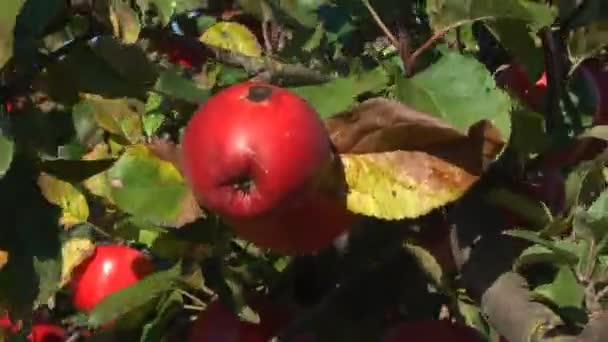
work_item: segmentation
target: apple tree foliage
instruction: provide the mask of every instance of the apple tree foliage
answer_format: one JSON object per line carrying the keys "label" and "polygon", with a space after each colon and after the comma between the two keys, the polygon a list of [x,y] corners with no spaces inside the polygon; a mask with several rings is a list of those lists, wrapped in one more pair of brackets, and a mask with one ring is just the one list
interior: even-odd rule
{"label": "apple tree foliage", "polygon": [[[589,341],[607,341],[608,246],[607,129],[599,119],[608,117],[608,66],[605,49],[608,44],[608,6],[605,1],[461,0],[293,0],[172,0],[2,0],[0,10],[0,309],[25,325],[13,338],[25,337],[32,318],[42,311],[77,337],[93,330],[91,340],[104,340],[109,331],[97,328],[118,321],[112,333],[134,341],[155,341],[184,334],[192,317],[217,295],[245,320],[256,320],[256,312],[248,307],[243,293],[259,288],[298,307],[298,319],[280,331],[285,338],[310,330],[322,341],[374,341],[393,323],[406,320],[447,317],[477,329],[489,341],[548,341],[551,336]],[[181,131],[197,106],[223,87],[253,78],[286,87],[310,102],[323,120],[344,167],[348,209],[362,216],[347,238],[314,255],[292,256],[265,251],[237,237],[213,214],[198,206],[181,173],[177,156]],[[67,285],[72,269],[89,255],[97,243],[125,243],[150,253],[159,270],[136,284],[107,297],[89,314],[77,313],[70,305]],[[496,79],[506,65],[522,67],[529,84],[545,75],[540,108],[533,107]],[[594,69],[586,65],[591,59],[601,66]]]}

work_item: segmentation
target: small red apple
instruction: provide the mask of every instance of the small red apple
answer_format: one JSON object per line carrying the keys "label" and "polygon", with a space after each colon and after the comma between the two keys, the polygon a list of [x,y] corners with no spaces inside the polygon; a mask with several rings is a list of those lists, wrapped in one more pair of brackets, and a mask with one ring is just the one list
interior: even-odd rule
{"label": "small red apple", "polygon": [[13,322],[8,314],[6,314],[0,317],[0,328],[1,328],[5,329],[11,333],[15,333],[20,330],[21,326],[20,321],[16,322]]}
{"label": "small red apple", "polygon": [[[188,340],[190,342],[239,342],[243,341],[252,342],[266,342],[271,338],[290,322],[293,317],[289,310],[263,297],[251,296],[247,304],[258,314],[260,320],[259,324],[242,321],[232,312],[217,300],[211,303],[204,311],[200,313],[190,330]],[[310,335],[306,334],[298,337],[295,341],[304,342],[310,342],[314,341]]]}
{"label": "small red apple", "polygon": [[530,80],[523,66],[518,63],[512,63],[496,73],[495,79],[498,86],[508,91],[518,98],[532,109],[536,111],[542,111],[542,101],[547,91],[547,85],[546,72],[543,72],[540,78],[533,85]]}
{"label": "small red apple", "polygon": [[187,69],[196,69],[201,67],[207,59],[208,53],[204,46],[198,40],[190,38],[186,36],[172,35],[161,37],[158,43],[158,50],[166,55],[170,63],[180,65]]}
{"label": "small red apple", "polygon": [[382,342],[473,342],[482,342],[483,340],[481,336],[477,331],[470,327],[454,323],[444,320],[421,320],[419,321],[405,322],[391,328],[383,337]]}
{"label": "small red apple", "polygon": [[136,249],[121,245],[102,245],[96,247],[92,255],[75,268],[70,284],[73,297],[73,304],[76,309],[87,312],[93,309],[98,302],[108,295],[135,283],[156,269],[148,257]]}
{"label": "small red apple", "polygon": [[186,127],[183,135],[181,151],[181,161],[184,173],[200,203],[220,216],[233,227],[236,234],[264,248],[270,248],[286,254],[314,252],[330,246],[332,241],[351,226],[356,216],[348,211],[339,191],[334,191],[338,186],[337,156],[333,154],[329,136],[315,110],[304,100],[286,89],[264,83],[248,81],[225,88],[200,106]]}
{"label": "small red apple", "polygon": [[56,325],[50,324],[34,324],[30,333],[27,338],[29,342],[63,342],[67,340],[67,335],[65,331],[62,327]]}

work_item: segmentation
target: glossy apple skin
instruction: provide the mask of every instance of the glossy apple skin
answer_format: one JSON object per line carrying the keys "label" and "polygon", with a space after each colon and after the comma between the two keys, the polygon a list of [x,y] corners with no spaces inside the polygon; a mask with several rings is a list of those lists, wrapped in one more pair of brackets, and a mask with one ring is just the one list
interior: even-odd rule
{"label": "glossy apple skin", "polygon": [[138,250],[122,245],[101,245],[96,247],[92,255],[84,261],[74,270],[70,285],[73,297],[72,298],[74,307],[81,311],[88,312],[92,310],[98,302],[108,295],[133,284],[150,273],[154,272],[155,268],[150,259]]}
{"label": "glossy apple skin", "polygon": [[223,218],[235,230],[236,234],[264,248],[269,248],[288,254],[313,252],[329,246],[330,242],[354,223],[354,215],[346,209],[343,192],[334,191],[339,170],[327,131],[313,108],[305,101],[286,89],[259,82],[244,82],[223,89],[199,107],[184,130],[181,151],[181,162],[183,171],[200,203]]}
{"label": "glossy apple skin", "polygon": [[479,333],[472,328],[442,320],[422,320],[402,323],[391,328],[383,337],[382,342],[459,342],[482,342],[484,341]]}
{"label": "glossy apple skin", "polygon": [[[278,305],[263,297],[252,296],[248,301],[248,305],[257,312],[260,318],[259,324],[241,321],[238,316],[234,314],[217,300],[211,303],[206,310],[202,312],[192,326],[189,333],[187,342],[266,342],[271,338],[289,323],[293,317],[290,311],[283,307]],[[295,341],[300,342],[314,342],[314,338],[311,335],[307,334],[296,338]]]}
{"label": "glossy apple skin", "polygon": [[67,335],[65,331],[62,327],[56,325],[50,324],[34,324],[30,333],[27,338],[29,342],[63,342],[67,340]]}

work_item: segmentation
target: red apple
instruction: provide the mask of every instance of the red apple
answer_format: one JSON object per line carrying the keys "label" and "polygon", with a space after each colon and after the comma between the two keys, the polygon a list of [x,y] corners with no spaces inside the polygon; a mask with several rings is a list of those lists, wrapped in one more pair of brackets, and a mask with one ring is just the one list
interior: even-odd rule
{"label": "red apple", "polygon": [[62,327],[56,325],[50,324],[34,324],[30,333],[27,338],[29,342],[63,342],[67,340],[67,335],[65,331]]}
{"label": "red apple", "polygon": [[215,212],[234,228],[236,234],[264,248],[270,248],[286,254],[314,252],[330,246],[332,241],[351,226],[356,216],[346,209],[342,193],[335,191],[341,184],[338,177],[337,158],[333,153],[329,136],[316,112],[306,101],[285,89],[265,83],[249,81],[231,86],[219,92],[200,106],[186,127],[182,138],[181,162],[184,173],[200,203],[208,209]]}
{"label": "red apple", "polygon": [[495,79],[498,86],[506,90],[518,98],[532,109],[536,111],[542,111],[542,102],[547,90],[547,85],[546,72],[543,72],[540,78],[533,85],[530,80],[523,66],[518,63],[512,63],[496,73]]}
{"label": "red apple", "polygon": [[108,295],[131,285],[138,281],[155,270],[154,266],[147,256],[135,249],[121,245],[104,245],[96,247],[94,253],[74,269],[70,285],[72,291],[74,307],[79,310],[87,312],[93,309],[98,302]]}
{"label": "red apple", "polygon": [[581,72],[591,85],[591,89],[597,102],[593,121],[594,125],[608,125],[608,65],[600,60],[598,59],[588,59],[582,63],[580,68]]}
{"label": "red apple", "polygon": [[481,336],[477,331],[470,327],[454,323],[444,320],[421,320],[419,321],[405,322],[391,328],[383,337],[382,342],[460,342],[482,342],[483,340]]}
{"label": "red apple", "polygon": [[157,48],[160,52],[166,54],[167,57],[170,63],[180,65],[187,69],[196,69],[201,67],[207,59],[208,54],[204,46],[197,40],[186,36],[170,35],[160,38]]}
{"label": "red apple", "polygon": [[[232,312],[217,300],[211,303],[197,318],[190,330],[188,340],[190,342],[238,342],[242,341],[253,342],[266,342],[276,334],[291,321],[293,316],[289,310],[263,297],[252,296],[248,302],[249,306],[257,313],[260,319],[258,324],[250,322],[241,321],[239,317]],[[310,335],[306,334],[297,338],[296,341],[303,342],[310,342],[314,341]]]}
{"label": "red apple", "polygon": [[20,330],[21,326],[20,321],[13,323],[8,314],[6,314],[0,317],[0,328],[1,328],[5,329],[11,333],[15,333]]}

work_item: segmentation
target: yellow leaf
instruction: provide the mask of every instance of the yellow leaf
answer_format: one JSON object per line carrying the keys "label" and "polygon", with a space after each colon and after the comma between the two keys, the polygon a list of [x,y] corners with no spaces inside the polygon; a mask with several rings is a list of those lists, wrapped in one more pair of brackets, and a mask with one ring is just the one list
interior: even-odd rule
{"label": "yellow leaf", "polygon": [[[111,196],[111,189],[109,186],[108,176],[106,171],[105,171],[91,177],[84,181],[84,186],[93,194],[97,196],[107,199],[110,203],[114,203]],[[108,150],[110,148],[104,143],[100,143],[94,147],[91,151],[82,158],[84,160],[92,160],[105,159],[111,157],[111,155]]]}
{"label": "yellow leaf", "polygon": [[86,199],[82,193],[70,183],[63,181],[45,173],[41,173],[38,179],[38,184],[44,197],[50,202],[62,208],[62,215],[59,222],[67,229],[74,225],[86,221],[89,215],[89,208]]}
{"label": "yellow leaf", "polygon": [[78,237],[79,238],[72,238],[64,242],[62,246],[62,269],[60,287],[65,286],[70,279],[72,271],[81,263],[93,253],[95,245],[90,239]]}
{"label": "yellow leaf", "polygon": [[478,177],[457,166],[435,156],[423,152],[413,151],[395,151],[391,152],[363,154],[341,154],[348,188],[347,203],[349,210],[363,215],[392,220],[418,217],[461,197],[468,188],[476,181]]}
{"label": "yellow leaf", "polygon": [[200,38],[200,41],[208,45],[236,52],[251,57],[259,57],[262,55],[262,51],[255,35],[245,26],[241,24],[233,22],[218,22],[207,29]]}
{"label": "yellow leaf", "polygon": [[107,99],[101,96],[94,94],[85,94],[81,94],[82,102],[92,110],[99,126],[111,133],[126,138],[129,142],[134,143],[140,142],[144,136],[142,116],[145,110],[145,104],[138,100],[126,98],[114,99]]}
{"label": "yellow leaf", "polygon": [[141,29],[137,14],[124,0],[114,0],[110,9],[110,20],[112,24],[115,36],[120,37],[126,44],[132,44],[136,42],[139,37]]}

